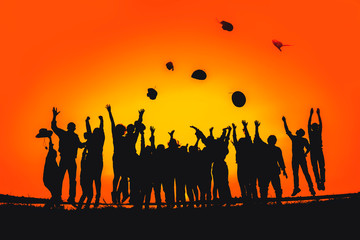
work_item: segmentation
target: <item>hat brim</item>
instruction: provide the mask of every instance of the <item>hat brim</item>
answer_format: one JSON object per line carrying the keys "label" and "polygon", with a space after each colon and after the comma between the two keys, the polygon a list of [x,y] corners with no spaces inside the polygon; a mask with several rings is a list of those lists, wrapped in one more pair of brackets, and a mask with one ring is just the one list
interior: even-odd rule
{"label": "hat brim", "polygon": [[53,132],[49,130],[45,132],[41,132],[36,135],[36,138],[44,138],[52,136]]}

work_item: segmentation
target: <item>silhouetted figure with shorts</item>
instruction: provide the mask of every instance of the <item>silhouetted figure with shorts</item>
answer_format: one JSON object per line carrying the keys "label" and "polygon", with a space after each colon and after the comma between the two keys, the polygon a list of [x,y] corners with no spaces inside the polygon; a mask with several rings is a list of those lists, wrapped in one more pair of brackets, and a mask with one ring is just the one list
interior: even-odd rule
{"label": "silhouetted figure with shorts", "polygon": [[323,151],[322,138],[322,121],[320,115],[320,109],[318,108],[316,112],[318,116],[319,124],[315,123],[311,123],[312,117],[314,111],[311,107],[310,115],[308,123],[308,129],[310,144],[310,156],[311,162],[313,169],[314,174],[317,185],[318,190],[325,190],[325,164]]}
{"label": "silhouetted figure with shorts", "polygon": [[75,204],[76,186],[76,171],[77,167],[75,159],[76,159],[77,155],[78,148],[84,148],[85,146],[80,140],[78,136],[75,132],[76,126],[72,121],[67,126],[67,131],[64,130],[57,127],[56,117],[60,112],[54,106],[53,110],[53,119],[51,123],[51,127],[53,131],[59,138],[59,142],[60,162],[59,166],[60,170],[60,189],[62,189],[62,183],[65,174],[68,170],[70,187],[69,190],[69,197],[67,201],[72,204]]}
{"label": "silhouetted figure with shorts", "polygon": [[[303,172],[309,187],[309,190],[312,195],[315,196],[315,192],[314,190],[312,181],[308,171],[306,159],[306,157],[310,150],[310,145],[307,140],[303,136],[305,135],[305,131],[302,129],[297,130],[295,135],[292,134],[287,125],[286,118],[282,116],[282,119],[284,123],[284,127],[287,135],[289,136],[292,141],[292,164],[294,180],[294,189],[292,195],[293,196],[294,196],[302,190],[299,187],[299,175],[298,177],[299,166],[301,166]],[[304,148],[306,148],[306,152],[304,152]]]}

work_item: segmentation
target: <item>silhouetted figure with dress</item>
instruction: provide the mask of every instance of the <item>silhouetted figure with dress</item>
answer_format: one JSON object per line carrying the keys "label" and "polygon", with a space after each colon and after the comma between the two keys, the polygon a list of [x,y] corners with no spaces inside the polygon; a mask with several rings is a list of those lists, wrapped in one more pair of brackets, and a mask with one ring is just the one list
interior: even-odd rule
{"label": "silhouetted figure with dress", "polygon": [[[292,142],[292,165],[294,180],[294,189],[292,195],[293,197],[301,191],[299,187],[299,177],[298,173],[299,171],[299,167],[301,167],[305,177],[308,184],[310,193],[314,196],[316,194],[314,190],[312,181],[310,176],[308,170],[306,159],[306,157],[310,150],[310,145],[307,139],[304,138],[305,132],[302,128],[296,131],[296,135],[293,135],[289,129],[285,117],[281,117],[284,123],[284,126],[286,133],[290,138]],[[304,152],[304,148],[306,148],[306,152]]]}
{"label": "silhouetted figure with dress", "polygon": [[52,142],[51,136],[53,132],[44,128],[39,130],[39,133],[35,136],[38,138],[49,138],[49,143],[48,151],[45,162],[43,174],[43,180],[45,187],[51,192],[51,197],[45,207],[50,208],[59,207],[61,202],[61,197],[60,192],[61,194],[60,183],[60,172],[59,167],[56,161],[57,153],[55,149],[53,148],[54,144]]}
{"label": "silhouetted figure with dress", "polygon": [[[109,103],[106,107],[109,114],[111,125],[112,134],[114,151],[112,159],[113,161],[113,170],[114,174],[113,183],[113,191],[111,192],[112,202],[116,204],[120,203],[120,194],[123,193],[123,200],[129,198],[128,185],[127,176],[124,171],[125,167],[126,155],[126,140],[125,138],[126,128],[124,125],[120,124],[115,125],[115,123]],[[119,183],[120,180],[120,184]]]}
{"label": "silhouetted figure with dress", "polygon": [[258,145],[261,150],[261,159],[259,161],[260,164],[259,179],[260,194],[262,199],[266,200],[268,196],[268,189],[270,181],[274,189],[277,201],[277,203],[281,204],[282,192],[280,177],[280,169],[284,175],[287,179],[287,174],[285,170],[285,166],[281,149],[275,145],[277,141],[276,135],[270,135],[267,140],[267,144],[262,140],[259,133],[260,122],[255,120],[255,129],[256,129],[254,141],[254,145]]}
{"label": "silhouetted figure with dress", "polygon": [[317,112],[319,124],[315,123],[311,123],[312,117],[314,111],[311,107],[310,115],[308,123],[308,130],[310,145],[310,157],[313,170],[318,190],[325,190],[325,164],[323,151],[322,138],[322,121],[320,115],[320,109],[318,108],[316,112]]}
{"label": "silhouetted figure with dress", "polygon": [[56,117],[61,112],[56,109],[58,108],[53,108],[53,119],[51,123],[51,127],[53,131],[59,138],[59,142],[60,162],[59,166],[60,170],[60,187],[62,190],[62,184],[65,173],[68,171],[70,187],[69,190],[69,197],[67,201],[72,204],[75,204],[76,186],[76,173],[77,165],[75,160],[77,155],[78,148],[84,148],[85,145],[81,142],[78,136],[75,132],[76,126],[72,121],[67,126],[67,131],[64,130],[57,127]]}

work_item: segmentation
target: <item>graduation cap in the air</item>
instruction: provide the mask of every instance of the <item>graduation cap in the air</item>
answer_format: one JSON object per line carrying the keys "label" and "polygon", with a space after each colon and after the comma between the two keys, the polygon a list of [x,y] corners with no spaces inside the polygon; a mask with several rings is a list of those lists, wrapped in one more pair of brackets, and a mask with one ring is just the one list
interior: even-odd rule
{"label": "graduation cap in the air", "polygon": [[220,24],[222,24],[222,29],[228,31],[232,31],[233,29],[233,25],[230,23],[225,21],[221,21]]}
{"label": "graduation cap in the air", "polygon": [[148,88],[148,92],[147,95],[151,100],[155,100],[157,96],[158,93],[157,92],[154,88]]}
{"label": "graduation cap in the air", "polygon": [[232,94],[232,100],[233,104],[237,107],[242,107],[246,103],[246,99],[245,95],[241,92],[239,91],[237,91]]}
{"label": "graduation cap in the air", "polygon": [[174,67],[172,62],[171,61],[167,63],[166,62],[166,66],[168,70],[174,71]]}
{"label": "graduation cap in the air", "polygon": [[207,76],[205,72],[202,70],[197,70],[193,72],[191,76],[192,78],[200,80],[205,80]]}
{"label": "graduation cap in the air", "polygon": [[290,45],[284,44],[281,42],[277,40],[272,40],[273,45],[279,49],[279,51],[283,51],[280,49],[285,46],[292,46]]}

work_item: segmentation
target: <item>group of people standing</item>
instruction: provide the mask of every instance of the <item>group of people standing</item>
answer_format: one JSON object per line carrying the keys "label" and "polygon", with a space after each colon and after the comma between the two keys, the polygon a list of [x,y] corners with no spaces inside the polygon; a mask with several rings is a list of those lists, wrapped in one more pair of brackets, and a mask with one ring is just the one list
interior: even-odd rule
{"label": "group of people standing", "polygon": [[[279,176],[281,172],[287,177],[281,149],[276,146],[277,138],[273,135],[269,136],[266,143],[260,137],[259,129],[261,125],[259,121],[255,121],[255,135],[253,142],[248,130],[246,121],[242,121],[244,137],[238,138],[235,124],[224,128],[220,137],[214,138],[212,127],[208,136],[195,126],[191,126],[195,131],[196,140],[194,145],[181,146],[174,136],[175,129],[169,133],[170,140],[167,145],[161,144],[155,145],[155,128],[151,125],[150,130],[149,145],[146,144],[145,131],[146,127],[143,123],[144,109],[139,110],[139,117],[134,123],[128,125],[116,124],[109,104],[105,106],[110,118],[113,146],[113,167],[114,175],[111,195],[113,204],[123,203],[129,199],[129,203],[138,208],[144,207],[149,209],[150,197],[153,189],[157,207],[161,209],[161,187],[165,195],[165,204],[170,208],[183,206],[208,205],[212,199],[221,204],[230,204],[231,194],[228,178],[228,167],[225,161],[228,152],[231,131],[233,131],[232,143],[236,151],[237,174],[242,198],[245,203],[258,199],[258,187],[260,191],[260,199],[266,201],[268,194],[268,189],[270,182],[274,189],[278,203],[281,203],[282,190]],[[68,171],[70,188],[67,202],[81,208],[86,199],[85,207],[89,207],[94,195],[93,184],[95,183],[96,193],[94,207],[99,205],[101,189],[101,177],[103,166],[103,147],[105,139],[103,117],[99,116],[100,126],[92,130],[89,117],[85,119],[86,129],[84,136],[87,142],[81,142],[75,131],[76,125],[71,122],[67,125],[67,131],[58,128],[56,119],[60,112],[57,108],[53,108],[53,119],[51,123],[52,130],[59,138],[59,145],[60,161],[58,166],[56,160],[57,153],[53,146],[51,139],[52,132],[42,128],[36,137],[49,137],[50,141],[48,154],[46,158],[43,179],[52,196],[49,202],[50,207],[61,205],[62,184],[66,170]],[[292,165],[294,180],[294,189],[292,196],[300,192],[298,172],[300,165],[308,183],[311,194],[315,195],[312,181],[307,168],[306,155],[310,152],[311,160],[318,189],[325,190],[325,175],[324,156],[322,150],[322,125],[319,108],[317,111],[319,123],[311,123],[313,109],[311,109],[308,125],[310,143],[304,138],[305,130],[299,129],[294,136],[288,128],[285,117],[283,117],[285,131],[292,141]],[[81,162],[80,183],[82,190],[82,195],[78,203],[75,202],[76,188],[77,153],[79,148],[83,149]],[[140,154],[135,150],[139,135],[141,143]],[[206,146],[202,150],[198,145],[200,141]],[[189,201],[185,201],[187,195]]]}

